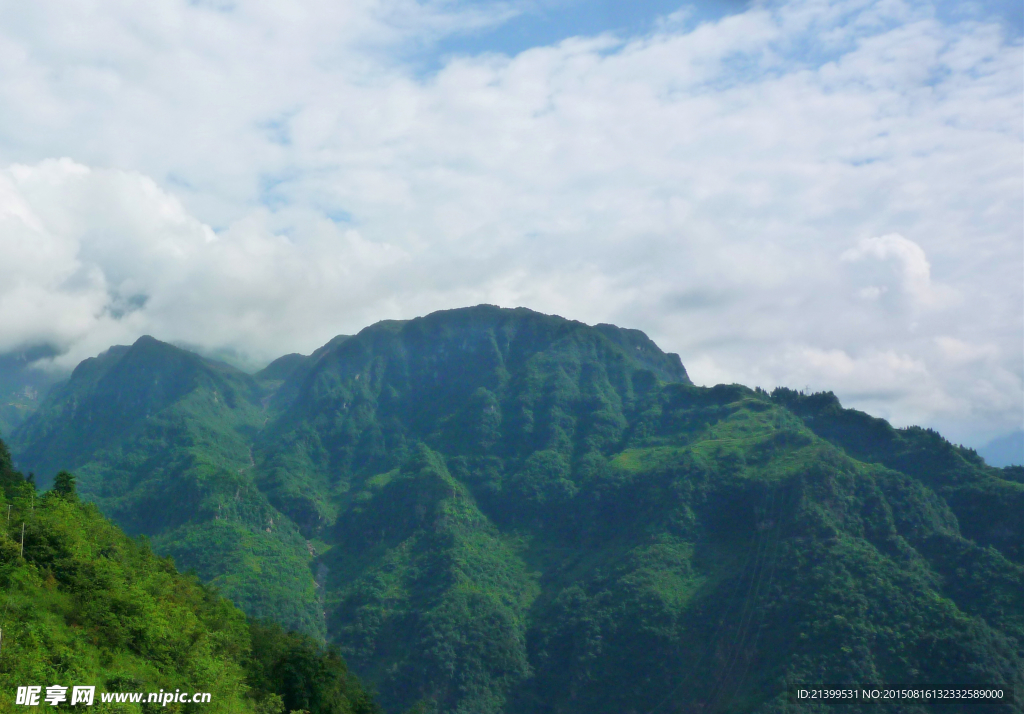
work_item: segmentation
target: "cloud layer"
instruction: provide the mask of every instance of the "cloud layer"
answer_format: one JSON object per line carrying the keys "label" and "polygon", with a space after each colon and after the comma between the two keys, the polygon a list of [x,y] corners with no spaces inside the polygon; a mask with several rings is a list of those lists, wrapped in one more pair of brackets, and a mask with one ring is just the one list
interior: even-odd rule
{"label": "cloud layer", "polygon": [[0,9],[0,198],[0,351],[45,341],[62,347],[64,365],[142,334],[265,358],[305,350],[374,321],[481,302],[526,306],[594,323],[608,321],[644,329],[665,348],[680,352],[695,380],[832,389],[846,402],[901,423],[924,423],[971,444],[1019,427],[1024,417],[1024,244],[1021,47],[993,23],[939,21],[930,5],[886,0],[801,1],[752,7],[712,23],[688,24],[685,10],[666,18],[651,35],[582,37],[522,52],[447,58],[437,72],[422,76],[406,57],[444,37],[493,26],[518,11],[513,4],[466,6],[412,2],[248,3],[234,7],[166,0],[145,7],[115,3],[99,14],[90,4],[42,1]]}

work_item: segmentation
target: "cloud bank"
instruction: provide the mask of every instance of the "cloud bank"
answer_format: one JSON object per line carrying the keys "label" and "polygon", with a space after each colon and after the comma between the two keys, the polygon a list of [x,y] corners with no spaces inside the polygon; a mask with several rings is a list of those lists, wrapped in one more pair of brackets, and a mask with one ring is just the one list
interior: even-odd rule
{"label": "cloud bank", "polygon": [[493,54],[447,57],[436,72],[423,75],[407,57],[441,38],[497,25],[516,12],[516,6],[394,2],[209,4],[166,0],[147,7],[115,3],[99,14],[90,4],[43,1],[0,9],[0,235],[0,352],[46,342],[66,351],[56,364],[66,365],[142,334],[264,358],[305,350],[372,322],[482,302],[529,307],[582,320],[638,327],[681,356],[696,381],[835,390],[845,402],[902,424],[921,423],[972,444],[1019,427],[1024,419],[1024,183],[1021,45],[994,23],[939,20],[930,4],[881,0],[805,1],[755,5],[715,22],[688,24],[686,11],[667,17],[649,35],[577,37],[510,56]]}

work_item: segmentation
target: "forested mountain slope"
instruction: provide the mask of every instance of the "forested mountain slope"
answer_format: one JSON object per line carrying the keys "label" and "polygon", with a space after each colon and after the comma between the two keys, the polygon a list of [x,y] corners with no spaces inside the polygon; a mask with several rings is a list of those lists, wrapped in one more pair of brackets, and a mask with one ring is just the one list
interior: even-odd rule
{"label": "forested mountain slope", "polygon": [[[153,535],[154,548],[197,570],[251,612],[267,612],[338,644],[355,671],[375,683],[385,706],[465,713],[789,711],[785,688],[795,684],[1021,686],[1024,663],[1024,574],[1021,469],[991,469],[974,455],[925,430],[901,430],[840,406],[833,396],[692,385],[678,357],[664,353],[641,333],[606,325],[594,327],[538,313],[481,306],[370,326],[353,337],[336,339],[310,356],[288,355],[254,378],[191,357],[175,357],[194,385],[190,390],[145,392],[146,409],[103,442],[80,440],[67,462],[80,465],[83,491],[119,522]],[[20,466],[45,474],[46,435],[91,428],[81,404],[112,405],[118,390],[89,386],[88,369],[51,398],[16,434]],[[924,705],[882,704],[878,711],[961,711],[934,700]],[[1021,703],[981,702],[972,711],[1021,712]],[[166,514],[167,498],[193,500],[187,517]],[[274,561],[294,564],[284,576]],[[260,577],[271,595],[261,602]]]}
{"label": "forested mountain slope", "polygon": [[422,442],[440,447],[447,453],[490,454],[520,461],[537,452],[553,449],[567,456],[608,447],[619,441],[638,399],[662,382],[690,383],[678,356],[665,354],[641,332],[604,325],[593,327],[523,309],[507,310],[487,306],[435,313],[415,320],[380,322],[314,356],[316,362],[287,379],[271,404],[283,412],[257,439],[257,471],[263,490],[311,536],[335,520],[351,483],[350,475],[383,472],[401,463],[413,445]]}
{"label": "forested mountain slope", "polygon": [[251,441],[269,417],[261,400],[266,396],[259,382],[239,370],[144,336],[130,347],[114,347],[98,357],[81,362],[67,383],[54,389],[42,407],[13,434],[12,446],[22,470],[39,474],[41,484],[46,486],[60,467],[75,471],[83,498],[95,503],[130,535],[148,535],[157,553],[173,556],[181,568],[191,568],[253,616],[270,618],[322,638],[322,619],[315,583],[308,567],[309,548],[296,529],[273,508],[254,483]]}
{"label": "forested mountain slope", "polygon": [[[79,503],[72,476],[63,471],[53,491],[37,495],[34,485],[13,469],[6,446],[0,441],[0,509],[6,517],[0,530],[0,632],[0,712],[24,711],[15,701],[17,687],[41,687],[39,711],[149,712],[158,711],[276,714],[303,709],[313,714],[374,714],[381,711],[338,656],[303,636],[286,634],[278,627],[250,622],[230,603],[192,577],[179,574],[171,561],[155,556],[144,541],[133,540],[100,515],[96,507]],[[209,702],[168,704],[103,703],[102,695],[162,692],[209,693]],[[74,685],[96,687],[92,705],[69,707]],[[64,687],[65,702],[55,709],[42,699],[53,685]]]}

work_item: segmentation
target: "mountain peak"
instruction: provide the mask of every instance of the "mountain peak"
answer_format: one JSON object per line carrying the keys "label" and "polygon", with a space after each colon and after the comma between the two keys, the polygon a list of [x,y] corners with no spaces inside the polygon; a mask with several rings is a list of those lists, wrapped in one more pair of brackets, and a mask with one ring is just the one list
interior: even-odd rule
{"label": "mountain peak", "polygon": [[48,475],[63,467],[76,468],[78,464],[69,453],[113,446],[128,435],[141,429],[145,420],[178,403],[189,395],[200,391],[215,395],[224,404],[230,406],[255,396],[256,382],[239,370],[145,335],[129,346],[114,346],[94,358],[86,359],[77,366],[68,381],[54,389],[40,409],[16,429],[12,437],[12,446],[30,443],[34,445],[20,454],[21,459],[35,470]]}
{"label": "mountain peak", "polygon": [[525,307],[505,308],[489,304],[443,310],[408,320],[383,320],[366,327],[355,337],[373,340],[387,336],[398,336],[403,341],[428,339],[459,342],[462,347],[491,335],[508,346],[518,340],[519,346],[527,351],[541,349],[563,341],[563,346],[575,341],[592,342],[604,339],[630,363],[654,373],[663,382],[691,383],[679,355],[665,352],[642,331],[603,323],[593,326],[557,315],[544,314]]}

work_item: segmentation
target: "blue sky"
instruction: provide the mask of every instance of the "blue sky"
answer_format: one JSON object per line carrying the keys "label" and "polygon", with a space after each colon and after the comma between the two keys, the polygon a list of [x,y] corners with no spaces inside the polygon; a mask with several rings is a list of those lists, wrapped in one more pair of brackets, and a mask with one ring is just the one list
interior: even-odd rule
{"label": "blue sky", "polygon": [[[621,37],[642,36],[653,31],[668,17],[680,12],[682,22],[691,26],[704,22],[712,22],[750,9],[752,3],[748,0],[711,0],[695,3],[686,3],[675,0],[636,0],[632,2],[618,2],[614,0],[537,0],[533,2],[511,4],[512,17],[492,27],[445,38],[425,54],[428,65],[435,68],[450,54],[476,54],[494,52],[514,55],[531,48],[553,44],[570,37],[612,33]],[[1020,37],[1024,28],[1024,4],[1013,0],[991,0],[985,3],[942,2],[935,5],[936,15],[948,20],[968,17],[982,20],[997,20],[1011,36]]]}
{"label": "blue sky", "polygon": [[743,0],[718,0],[696,4],[686,4],[671,0],[639,0],[635,2],[616,2],[612,0],[540,0],[535,2],[521,4],[510,18],[494,27],[481,31],[446,38],[437,46],[433,61],[450,54],[474,54],[497,52],[512,55],[534,47],[554,44],[569,37],[598,35],[609,32],[624,37],[644,35],[654,30],[667,17],[682,11],[688,24],[717,20],[727,15],[741,12],[751,4]]}
{"label": "blue sky", "polygon": [[584,2],[460,3],[407,0],[256,0],[238,4],[160,0],[147,4],[41,0],[0,4],[0,253],[0,353],[45,343],[61,353],[39,367],[64,370],[110,346],[145,334],[264,361],[287,351],[305,351],[376,321],[485,302],[640,328],[682,358],[695,381],[834,390],[845,403],[904,424],[934,426],[954,439],[975,445],[1020,428],[1024,417],[1024,68],[1020,3],[936,4],[922,0],[799,0],[697,4]]}

